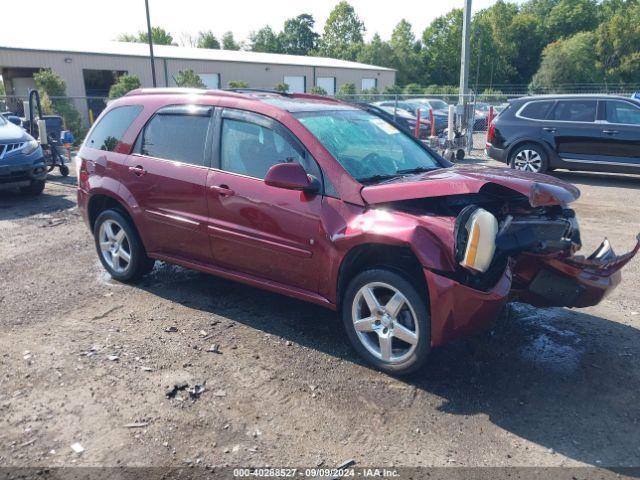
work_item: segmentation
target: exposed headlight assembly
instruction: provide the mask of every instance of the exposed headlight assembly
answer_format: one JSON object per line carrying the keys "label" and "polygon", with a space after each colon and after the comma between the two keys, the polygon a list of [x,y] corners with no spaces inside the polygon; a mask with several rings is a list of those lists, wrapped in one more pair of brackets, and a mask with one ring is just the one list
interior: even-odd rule
{"label": "exposed headlight assembly", "polygon": [[498,222],[494,215],[478,206],[473,205],[464,208],[458,217],[456,223],[456,257],[459,264],[466,268],[475,272],[486,272],[490,266],[493,260],[496,248],[495,242],[498,231]]}
{"label": "exposed headlight assembly", "polygon": [[32,140],[27,141],[22,150],[25,155],[28,155],[32,153],[39,147],[39,142],[34,139],[30,139]]}

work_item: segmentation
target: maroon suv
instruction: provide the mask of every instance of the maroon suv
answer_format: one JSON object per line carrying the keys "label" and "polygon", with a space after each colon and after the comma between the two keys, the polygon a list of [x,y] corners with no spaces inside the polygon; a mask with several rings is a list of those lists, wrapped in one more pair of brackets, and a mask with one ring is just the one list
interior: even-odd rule
{"label": "maroon suv", "polygon": [[88,135],[80,151],[78,201],[105,269],[118,281],[133,281],[151,270],[156,260],[174,263],[305,300],[339,311],[354,348],[375,367],[397,374],[413,371],[424,363],[431,348],[466,334],[487,328],[509,296],[539,306],[586,307],[597,303],[620,282],[620,270],[640,249],[616,257],[606,240],[589,258],[574,255],[581,245],[578,224],[569,204],[579,196],[577,188],[548,176],[510,170],[453,166],[393,124],[359,107],[312,95],[170,89],[137,90],[109,104]]}

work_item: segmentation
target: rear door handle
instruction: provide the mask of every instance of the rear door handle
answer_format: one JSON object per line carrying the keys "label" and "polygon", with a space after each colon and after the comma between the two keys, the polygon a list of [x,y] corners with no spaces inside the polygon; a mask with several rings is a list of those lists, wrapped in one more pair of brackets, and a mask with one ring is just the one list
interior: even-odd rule
{"label": "rear door handle", "polygon": [[226,185],[212,185],[211,184],[210,189],[216,192],[221,196],[225,197],[234,195],[235,192]]}
{"label": "rear door handle", "polygon": [[619,131],[615,130],[603,130],[602,133],[609,135],[615,135],[619,133]]}
{"label": "rear door handle", "polygon": [[556,132],[556,128],[552,127],[543,127],[543,130],[550,133],[554,133]]}
{"label": "rear door handle", "polygon": [[129,171],[133,173],[138,176],[142,176],[146,174],[146,171],[142,166],[138,165],[134,167],[129,167]]}

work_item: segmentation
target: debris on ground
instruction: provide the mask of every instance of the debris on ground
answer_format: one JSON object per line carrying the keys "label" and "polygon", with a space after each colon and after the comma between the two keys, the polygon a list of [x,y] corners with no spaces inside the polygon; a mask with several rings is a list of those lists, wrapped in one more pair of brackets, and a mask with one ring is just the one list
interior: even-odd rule
{"label": "debris on ground", "polygon": [[205,385],[206,381],[201,384],[195,384],[188,390],[189,396],[193,401],[197,400],[202,393],[204,393],[205,389]]}
{"label": "debris on ground", "polygon": [[353,459],[348,459],[343,462],[336,467],[338,470],[347,468],[352,466],[356,464],[356,461]]}
{"label": "debris on ground", "polygon": [[218,344],[214,344],[206,350],[208,351],[206,352],[217,353],[215,354],[220,354],[223,353],[219,350],[219,346]]}
{"label": "debris on ground", "polygon": [[76,453],[78,454],[82,454],[85,450],[85,448],[79,443],[77,442],[71,445],[71,449]]}
{"label": "debris on ground", "polygon": [[150,424],[148,422],[132,422],[134,423],[129,423],[122,426],[125,428],[131,428],[129,429],[142,428],[146,427]]}
{"label": "debris on ground", "polygon": [[164,329],[164,331],[168,333],[173,333],[178,332],[178,328],[174,326],[171,326]]}
{"label": "debris on ground", "polygon": [[140,368],[142,371],[149,372],[153,372],[154,370],[153,368],[145,366],[141,366]]}
{"label": "debris on ground", "polygon": [[173,387],[168,390],[164,395],[168,398],[175,398],[175,397],[179,391],[183,391],[184,390],[189,386],[187,382],[180,382],[175,384],[174,383]]}
{"label": "debris on ground", "polygon": [[119,361],[119,356],[115,355],[110,355],[107,357],[109,361]]}

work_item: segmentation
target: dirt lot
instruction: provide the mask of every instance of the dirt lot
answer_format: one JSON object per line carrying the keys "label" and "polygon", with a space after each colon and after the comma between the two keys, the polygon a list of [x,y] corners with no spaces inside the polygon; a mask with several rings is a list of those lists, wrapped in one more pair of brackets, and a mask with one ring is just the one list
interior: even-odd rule
{"label": "dirt lot", "polygon": [[[530,466],[589,465],[609,467],[640,466],[640,258],[626,268],[622,286],[598,307],[576,311],[561,309],[540,310],[516,303],[510,306],[490,335],[435,350],[428,369],[409,381],[398,380],[365,367],[352,352],[333,313],[294,300],[180,268],[158,264],[152,274],[136,287],[113,283],[102,271],[90,236],[77,211],[73,180],[53,175],[42,198],[33,199],[2,194],[0,202],[0,466],[123,465],[259,465],[334,466],[351,457],[361,466]],[[580,186],[583,197],[574,205],[580,216],[586,250],[591,250],[607,235],[619,253],[631,248],[640,223],[640,178],[564,172],[557,175]],[[206,384],[206,390],[194,403],[183,390],[173,400],[165,397],[167,388],[180,381]],[[85,450],[79,455],[70,448],[77,441]],[[206,351],[218,343],[220,354]]]}

